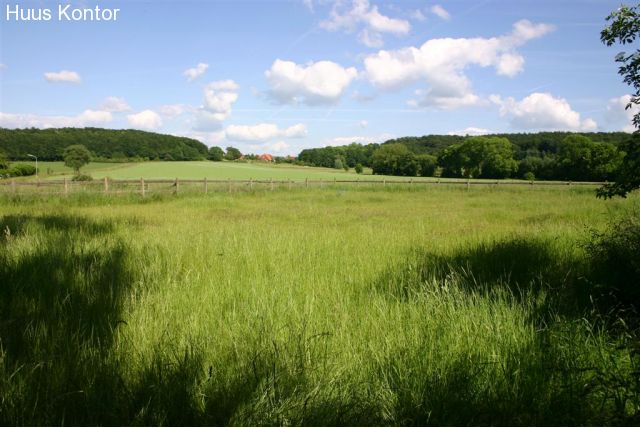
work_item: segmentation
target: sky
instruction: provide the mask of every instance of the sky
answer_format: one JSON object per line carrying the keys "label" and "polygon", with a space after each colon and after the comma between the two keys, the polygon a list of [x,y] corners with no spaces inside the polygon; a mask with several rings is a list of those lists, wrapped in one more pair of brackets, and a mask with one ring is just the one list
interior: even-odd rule
{"label": "sky", "polygon": [[614,57],[623,48],[603,46],[598,37],[608,15],[620,5],[620,0],[447,0],[429,1],[324,0],[246,0],[14,1],[0,0],[0,128],[97,127],[146,130],[195,138],[210,146],[237,147],[244,153],[295,155],[305,148],[384,141],[396,137],[435,134],[479,134],[558,130],[581,131],[631,131],[631,111],[625,111],[629,90],[618,74]]}

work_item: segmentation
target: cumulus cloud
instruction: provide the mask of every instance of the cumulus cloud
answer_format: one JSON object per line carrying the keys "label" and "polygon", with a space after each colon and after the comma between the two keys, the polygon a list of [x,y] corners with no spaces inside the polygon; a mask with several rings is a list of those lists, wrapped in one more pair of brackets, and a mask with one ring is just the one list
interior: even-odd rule
{"label": "cumulus cloud", "polygon": [[325,146],[337,146],[348,145],[352,143],[366,144],[375,143],[381,143],[389,140],[394,138],[395,136],[391,134],[385,133],[380,135],[364,136],[361,135],[357,136],[344,136],[331,138],[324,141]]}
{"label": "cumulus cloud", "polygon": [[632,104],[631,108],[627,109],[627,105],[629,105],[631,99],[631,95],[624,95],[622,96],[610,99],[607,108],[606,116],[605,117],[608,122],[614,126],[618,126],[623,132],[631,133],[636,130],[632,122],[634,115],[640,112],[640,107],[636,104]]}
{"label": "cumulus cloud", "polygon": [[448,135],[471,136],[475,136],[486,135],[492,133],[490,130],[482,128],[474,127],[468,127],[468,128],[461,130],[456,130],[448,132]]}
{"label": "cumulus cloud", "polygon": [[275,102],[286,104],[302,103],[310,105],[333,104],[337,102],[350,84],[359,74],[354,67],[345,68],[336,63],[329,61],[312,62],[306,65],[299,65],[293,62],[277,59],[265,74],[271,88],[268,94]]}
{"label": "cumulus cloud", "polygon": [[124,98],[118,97],[107,97],[101,106],[101,110],[110,112],[115,113],[125,112],[131,110],[131,108],[128,104]]}
{"label": "cumulus cloud", "polygon": [[268,152],[281,153],[290,148],[290,145],[284,141],[277,141],[279,142],[271,143],[257,144],[253,144],[249,146],[250,149],[256,151]]}
{"label": "cumulus cloud", "polygon": [[524,66],[524,58],[517,52],[517,48],[531,40],[541,37],[553,30],[553,26],[546,24],[534,24],[526,20],[515,22],[512,32],[504,36],[489,38],[453,38],[431,39],[419,47],[409,47],[391,51],[383,50],[364,58],[365,76],[374,86],[383,89],[393,89],[424,81],[428,84],[430,88],[418,92],[419,99],[410,101],[412,106],[441,108],[448,109],[481,104],[481,98],[473,93],[472,84],[465,71],[469,66],[493,67],[497,74],[512,77],[521,72]]}
{"label": "cumulus cloud", "polygon": [[597,131],[597,123],[592,119],[581,119],[581,115],[572,109],[567,100],[562,98],[557,98],[548,93],[534,93],[519,101],[508,97],[505,101],[496,96],[491,97],[492,102],[500,106],[500,115],[509,119],[513,128],[527,130],[552,130]]}
{"label": "cumulus cloud", "polygon": [[238,92],[239,86],[232,80],[223,80],[210,83],[204,88],[204,105],[196,111],[196,129],[209,131],[219,129],[221,122],[227,119],[231,114],[233,104],[238,100]]}
{"label": "cumulus cloud", "polygon": [[45,79],[49,82],[54,82],[52,83],[61,82],[74,83],[76,84],[81,83],[81,77],[77,72],[64,70],[59,72],[48,72],[44,74]]}
{"label": "cumulus cloud", "polygon": [[451,17],[448,11],[444,9],[441,5],[435,5],[430,8],[431,13],[446,21],[450,21]]}
{"label": "cumulus cloud", "polygon": [[169,105],[165,105],[158,107],[156,111],[162,116],[168,118],[174,118],[179,116],[191,110],[194,110],[194,108],[188,105],[184,104],[171,104]]}
{"label": "cumulus cloud", "polygon": [[209,64],[203,63],[199,63],[196,67],[185,70],[183,74],[187,79],[187,81],[191,82],[199,77],[206,72],[206,71],[209,67]]}
{"label": "cumulus cloud", "polygon": [[364,128],[368,127],[369,124],[367,120],[361,120],[358,124],[359,127],[364,129]]}
{"label": "cumulus cloud", "polygon": [[399,36],[408,34],[411,28],[410,24],[407,20],[391,18],[380,13],[378,7],[370,4],[368,0],[353,0],[350,2],[336,1],[334,4],[330,13],[330,18],[321,22],[320,27],[330,31],[342,31],[352,32],[359,28],[362,28],[359,35],[359,41],[364,44],[370,47],[379,47],[383,45],[382,36],[383,33],[391,34]]}
{"label": "cumulus cloud", "polygon": [[44,116],[32,114],[18,114],[4,113],[0,112],[0,127],[11,128],[29,128],[33,127],[38,128],[79,127],[104,125],[112,121],[113,117],[111,113],[107,111],[91,110],[86,110],[80,114],[75,116]]}
{"label": "cumulus cloud", "polygon": [[162,120],[159,114],[151,110],[146,110],[135,114],[131,114],[127,116],[128,123],[135,128],[147,130],[154,130],[160,128],[162,125]]}
{"label": "cumulus cloud", "polygon": [[307,136],[308,132],[306,126],[303,124],[297,124],[285,129],[280,129],[277,125],[268,123],[263,123],[252,126],[238,125],[230,125],[225,130],[226,138],[230,140],[245,142],[262,141],[267,141],[272,139],[284,137],[293,138],[302,138]]}

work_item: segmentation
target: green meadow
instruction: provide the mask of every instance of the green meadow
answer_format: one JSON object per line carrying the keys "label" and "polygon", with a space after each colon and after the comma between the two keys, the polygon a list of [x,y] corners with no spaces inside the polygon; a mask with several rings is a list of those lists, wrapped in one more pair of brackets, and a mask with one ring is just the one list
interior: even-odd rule
{"label": "green meadow", "polygon": [[[587,188],[361,188],[331,185],[324,188],[157,196],[72,194],[68,198],[2,196],[0,208],[0,425],[521,425],[632,425],[639,408],[638,361],[632,326],[593,303],[599,278],[587,248],[591,235],[640,207],[639,197],[602,202]],[[94,176],[137,177],[163,167],[164,176],[212,177],[222,168],[247,173],[229,163],[174,163],[128,165],[115,169],[91,171]],[[296,168],[255,167],[253,179],[268,171],[307,175]]]}

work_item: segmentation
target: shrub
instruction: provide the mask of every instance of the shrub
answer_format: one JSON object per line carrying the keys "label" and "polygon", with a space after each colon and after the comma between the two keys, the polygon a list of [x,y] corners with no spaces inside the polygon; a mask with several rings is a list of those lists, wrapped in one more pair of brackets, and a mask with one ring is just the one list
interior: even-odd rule
{"label": "shrub", "polygon": [[36,174],[36,169],[33,165],[25,164],[18,163],[13,165],[9,168],[9,175],[17,177],[22,176],[30,176]]}
{"label": "shrub", "polygon": [[363,172],[363,168],[362,164],[359,163],[355,165],[355,172],[358,174],[362,174]]}
{"label": "shrub", "polygon": [[534,181],[535,179],[535,175],[533,172],[529,171],[527,172],[525,172],[523,176],[523,179],[529,181]]}
{"label": "shrub", "polygon": [[71,179],[74,181],[92,181],[93,179],[91,175],[83,174],[78,174],[80,175],[76,175]]}
{"label": "shrub", "polygon": [[621,220],[611,223],[605,232],[593,232],[591,241],[586,245],[594,271],[594,277],[597,295],[601,303],[619,308],[631,308],[636,310],[640,308],[640,216],[639,212],[635,212]]}

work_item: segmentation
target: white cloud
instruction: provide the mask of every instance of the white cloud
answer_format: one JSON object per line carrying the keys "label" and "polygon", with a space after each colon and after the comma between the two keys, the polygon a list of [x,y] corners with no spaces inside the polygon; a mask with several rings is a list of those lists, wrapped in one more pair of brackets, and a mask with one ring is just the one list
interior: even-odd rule
{"label": "white cloud", "polygon": [[0,112],[0,127],[11,128],[31,128],[29,127],[42,128],[75,127],[82,127],[99,125],[103,125],[112,121],[113,117],[109,111],[86,110],[82,113],[75,116],[44,116],[32,114],[13,114]]}
{"label": "white cloud", "polygon": [[361,120],[358,124],[359,127],[364,129],[364,128],[368,127],[369,124],[367,120]]}
{"label": "white cloud", "polygon": [[101,110],[110,112],[115,113],[130,111],[131,107],[129,106],[124,98],[116,97],[107,97],[101,106]]}
{"label": "white cloud", "polygon": [[193,107],[183,104],[172,104],[170,105],[166,105],[160,106],[157,110],[158,113],[164,117],[169,118],[174,118],[179,116],[190,110],[193,110]]}
{"label": "white cloud", "polygon": [[220,146],[224,145],[225,141],[225,131],[216,131],[214,132],[189,132],[185,134],[176,136],[183,136],[191,138],[198,140],[208,146]]}
{"label": "white cloud", "polygon": [[249,146],[250,149],[256,151],[268,152],[281,153],[291,147],[289,144],[283,141],[277,141],[279,142],[271,143],[257,144],[253,144]]}
{"label": "white cloud", "polygon": [[350,84],[358,75],[354,67],[345,68],[331,61],[321,61],[304,65],[299,65],[293,62],[277,59],[265,75],[272,89],[267,94],[278,103],[304,103],[308,105],[333,104],[337,102]]}
{"label": "white cloud", "polygon": [[136,114],[131,114],[127,116],[128,123],[135,128],[149,130],[154,130],[160,128],[162,125],[162,120],[159,114],[153,111],[149,110],[145,110],[141,112]]}
{"label": "white cloud", "polygon": [[422,22],[426,20],[426,17],[422,11],[418,9],[418,10],[413,11],[410,16],[414,20]]}
{"label": "white cloud", "polygon": [[519,101],[509,98],[503,101],[500,97],[492,96],[491,101],[500,106],[500,115],[508,118],[512,126],[517,129],[530,130],[554,130],[597,131],[597,124],[592,118],[582,120],[580,114],[572,109],[567,100],[562,98],[556,98],[548,93],[534,93]]}
{"label": "white cloud", "polygon": [[245,142],[254,141],[266,141],[280,137],[297,138],[302,138],[307,136],[308,132],[306,126],[303,124],[297,124],[282,130],[276,124],[262,123],[254,126],[230,125],[225,130],[226,138],[230,140]]}
{"label": "white cloud", "polygon": [[640,113],[640,107],[636,104],[632,104],[631,108],[626,108],[630,101],[631,97],[630,95],[625,95],[610,99],[608,105],[607,104],[606,120],[613,125],[620,127],[623,132],[632,133],[636,130],[632,122],[634,115]]}
{"label": "white cloud", "polygon": [[461,130],[456,130],[448,132],[448,135],[471,136],[475,136],[486,135],[492,133],[490,130],[482,128],[472,127],[468,127],[468,128]]}
{"label": "white cloud", "polygon": [[337,146],[348,145],[352,143],[366,144],[375,143],[381,143],[389,140],[395,138],[395,136],[391,134],[385,133],[380,135],[366,136],[356,136],[336,137],[325,140],[324,143],[325,146]]}
{"label": "white cloud", "polygon": [[402,87],[425,80],[430,89],[417,93],[422,98],[411,102],[414,106],[442,108],[447,109],[481,104],[481,98],[473,93],[472,84],[465,71],[469,66],[494,67],[497,74],[512,77],[521,72],[524,66],[524,59],[515,49],[531,40],[542,36],[553,30],[553,26],[546,24],[535,24],[525,20],[516,22],[511,33],[500,37],[487,38],[431,39],[418,48],[410,47],[390,51],[382,50],[366,57],[364,61],[366,78],[374,85],[382,89],[393,89]]}
{"label": "white cloud", "polygon": [[221,122],[230,117],[233,104],[238,100],[238,92],[239,86],[232,80],[223,80],[210,83],[204,88],[204,104],[196,113],[196,129],[202,131],[202,130],[209,131],[219,129]]}
{"label": "white cloud", "polygon": [[81,77],[77,72],[64,70],[59,72],[48,72],[44,74],[45,78],[48,82],[60,82],[77,83],[75,84],[81,83]]}
{"label": "white cloud", "polygon": [[430,8],[431,13],[448,22],[451,18],[449,12],[439,5],[435,5]]}
{"label": "white cloud", "polygon": [[336,1],[333,6],[329,19],[321,22],[320,27],[330,31],[336,31],[343,30],[349,32],[353,32],[359,27],[363,27],[360,33],[359,40],[364,44],[370,47],[380,47],[383,43],[381,33],[387,33],[399,36],[408,34],[411,28],[410,24],[407,20],[391,18],[380,13],[377,6],[371,6],[368,0],[353,0],[350,2]]}
{"label": "white cloud", "polygon": [[209,64],[203,63],[199,63],[196,67],[185,70],[183,74],[187,79],[187,81],[191,82],[196,79],[203,74],[204,74],[209,67]]}

